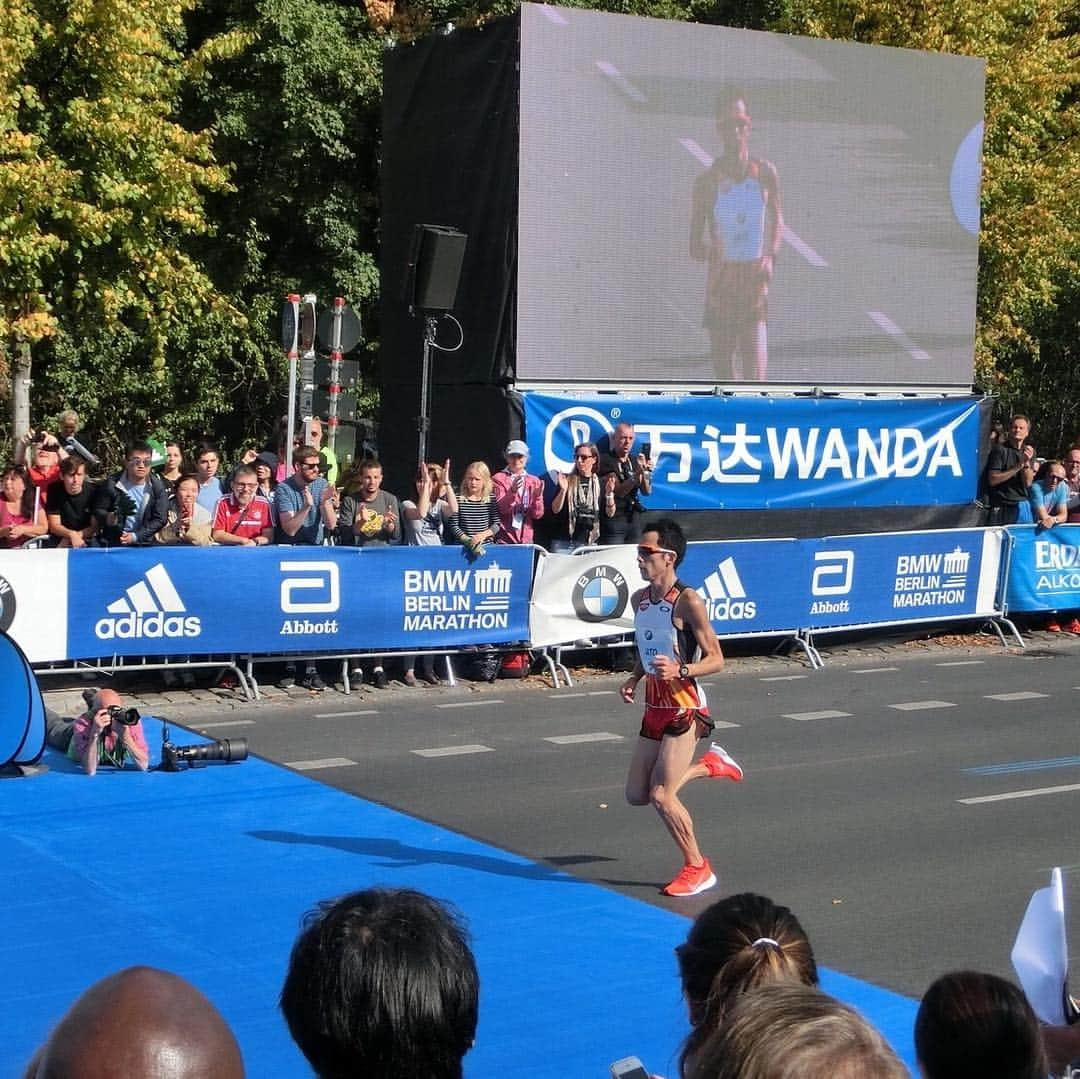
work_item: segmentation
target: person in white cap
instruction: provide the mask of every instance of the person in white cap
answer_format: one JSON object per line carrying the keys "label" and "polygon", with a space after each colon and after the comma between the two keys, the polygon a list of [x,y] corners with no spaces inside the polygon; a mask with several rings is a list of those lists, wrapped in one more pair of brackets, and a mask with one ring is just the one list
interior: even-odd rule
{"label": "person in white cap", "polygon": [[529,544],[533,542],[533,523],[544,514],[543,484],[541,479],[526,472],[529,449],[524,441],[515,439],[508,443],[504,452],[506,467],[493,477],[493,490],[501,526],[494,542],[502,544]]}

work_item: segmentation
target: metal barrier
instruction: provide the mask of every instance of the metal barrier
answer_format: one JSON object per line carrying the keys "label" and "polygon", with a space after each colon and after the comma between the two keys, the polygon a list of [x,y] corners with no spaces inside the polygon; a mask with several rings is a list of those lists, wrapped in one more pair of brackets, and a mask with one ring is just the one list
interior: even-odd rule
{"label": "metal barrier", "polygon": [[[248,699],[258,699],[257,665],[300,658],[341,663],[343,688],[350,693],[349,665],[373,654],[391,657],[429,653],[459,656],[476,649],[536,652],[554,686],[573,680],[563,658],[572,641],[609,641],[594,648],[626,647],[634,628],[630,597],[641,580],[633,545],[552,554],[535,547],[493,546],[478,560],[455,548],[261,548],[243,553],[230,549],[0,552],[0,621],[42,674],[229,668]],[[853,535],[807,539],[716,541],[689,544],[680,572],[697,587],[719,639],[782,638],[778,650],[798,648],[815,670],[823,665],[814,639],[822,634],[982,618],[1006,645],[1006,636],[1024,646],[1004,607],[1012,537],[1002,528]],[[111,657],[86,659],[102,641],[116,646]]]}

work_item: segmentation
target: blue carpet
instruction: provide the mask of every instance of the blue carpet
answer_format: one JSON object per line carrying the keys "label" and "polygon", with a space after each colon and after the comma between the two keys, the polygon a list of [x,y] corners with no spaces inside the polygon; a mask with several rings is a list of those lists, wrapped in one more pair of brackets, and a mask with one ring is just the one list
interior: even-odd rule
{"label": "blue carpet", "polygon": [[[187,977],[216,1003],[240,1039],[249,1076],[257,1079],[311,1075],[289,1037],[275,1002],[302,915],[320,899],[373,885],[413,887],[455,903],[469,922],[482,981],[481,1018],[476,1047],[465,1060],[468,1079],[603,1079],[612,1060],[636,1053],[652,1071],[672,1078],[686,1022],[672,949],[686,936],[686,919],[333,789],[259,759],[174,774],[101,771],[93,780],[49,749],[50,772],[37,778],[0,782],[0,863],[6,867],[8,920],[0,953],[0,1075],[14,1077],[76,996],[99,977],[133,963],[162,967]],[[910,1064],[914,1001],[826,970],[822,986],[867,1013]],[[144,721],[151,747],[160,745],[160,725]],[[177,743],[198,740],[174,728]]]}

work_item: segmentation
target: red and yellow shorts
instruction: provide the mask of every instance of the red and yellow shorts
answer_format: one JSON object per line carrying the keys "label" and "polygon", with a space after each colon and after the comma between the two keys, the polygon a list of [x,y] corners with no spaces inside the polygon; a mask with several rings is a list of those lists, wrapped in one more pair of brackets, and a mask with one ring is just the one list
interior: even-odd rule
{"label": "red and yellow shorts", "polygon": [[693,679],[675,678],[667,682],[652,675],[645,675],[645,710],[640,730],[641,737],[659,741],[666,735],[680,736],[695,726],[695,737],[699,739],[706,737],[715,729],[698,686]]}

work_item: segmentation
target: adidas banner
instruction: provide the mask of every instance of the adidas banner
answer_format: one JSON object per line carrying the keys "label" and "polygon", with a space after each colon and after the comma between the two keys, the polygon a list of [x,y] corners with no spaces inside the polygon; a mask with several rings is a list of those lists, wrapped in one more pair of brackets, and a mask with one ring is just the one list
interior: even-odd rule
{"label": "adidas banner", "polygon": [[1057,611],[1080,610],[1080,525],[1060,525],[1048,530],[1030,526],[1012,526],[1008,530],[1013,540],[1013,544],[1006,599],[1011,611]]}
{"label": "adidas banner", "polygon": [[636,429],[635,455],[649,442],[654,465],[652,494],[642,499],[649,510],[779,509],[949,505],[970,503],[976,496],[978,474],[979,408],[977,399],[883,399],[625,396],[568,398],[531,393],[523,395],[531,468],[538,473],[571,472],[574,446],[587,441],[604,443],[618,422],[630,421]]}
{"label": "adidas banner", "polygon": [[142,548],[123,551],[76,550],[68,553],[70,579],[79,585],[68,590],[68,657],[79,658],[112,655],[189,655],[238,652],[273,653],[419,648],[503,643],[527,639],[534,553],[531,547],[492,546],[483,557],[469,561],[460,547],[358,549],[274,546],[238,551],[225,548]]}
{"label": "adidas banner", "polygon": [[[1008,536],[1003,528],[844,536],[835,538],[729,541],[689,544],[678,576],[701,595],[718,636],[729,638],[833,628],[982,616],[1000,613],[1001,567]],[[538,568],[532,608],[531,639],[536,646],[618,635],[634,628],[630,596],[644,584],[637,568],[635,547],[596,548],[573,555],[546,555]]]}

